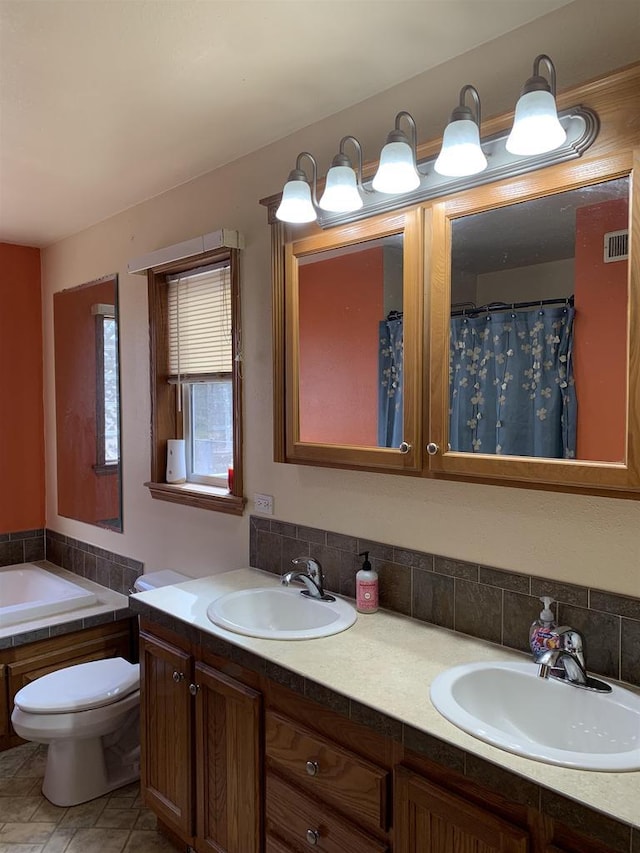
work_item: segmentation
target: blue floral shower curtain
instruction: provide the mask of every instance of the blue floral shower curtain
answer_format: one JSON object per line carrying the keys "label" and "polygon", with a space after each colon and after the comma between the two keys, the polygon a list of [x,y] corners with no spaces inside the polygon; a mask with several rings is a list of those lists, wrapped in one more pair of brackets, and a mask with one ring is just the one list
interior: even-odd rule
{"label": "blue floral shower curtain", "polygon": [[570,306],[543,309],[499,311],[475,317],[463,316],[451,317],[450,338],[450,446],[455,451],[554,458],[575,458],[577,405],[572,364],[572,347],[575,310]]}
{"label": "blue floral shower curtain", "polygon": [[379,325],[379,351],[378,436],[378,447],[398,447],[403,440],[403,317],[401,313],[393,311]]}

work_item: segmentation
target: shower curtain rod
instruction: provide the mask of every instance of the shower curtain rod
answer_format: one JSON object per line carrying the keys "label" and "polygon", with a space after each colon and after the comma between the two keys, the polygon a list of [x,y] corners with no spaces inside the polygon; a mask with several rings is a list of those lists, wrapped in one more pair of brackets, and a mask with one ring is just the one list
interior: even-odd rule
{"label": "shower curtain rod", "polygon": [[480,306],[476,306],[473,302],[452,303],[452,307],[451,316],[463,316],[467,314],[471,315],[486,312],[504,311],[539,307],[541,308],[546,305],[564,305],[568,307],[574,307],[574,295],[569,297],[532,301],[508,303],[500,302],[495,302]]}

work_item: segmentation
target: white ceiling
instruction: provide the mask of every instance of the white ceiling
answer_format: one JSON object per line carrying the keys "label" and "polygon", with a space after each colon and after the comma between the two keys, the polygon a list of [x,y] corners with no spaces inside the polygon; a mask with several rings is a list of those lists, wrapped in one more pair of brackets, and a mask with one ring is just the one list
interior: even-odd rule
{"label": "white ceiling", "polygon": [[248,153],[416,75],[566,4],[570,0],[419,0],[410,3],[403,0],[313,0],[231,0],[0,0],[0,241],[43,247]]}

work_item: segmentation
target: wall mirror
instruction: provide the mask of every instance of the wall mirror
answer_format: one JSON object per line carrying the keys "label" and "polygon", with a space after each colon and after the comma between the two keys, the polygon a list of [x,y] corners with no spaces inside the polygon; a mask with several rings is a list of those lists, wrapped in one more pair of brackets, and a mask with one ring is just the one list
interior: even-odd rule
{"label": "wall mirror", "polygon": [[413,211],[292,241],[286,247],[286,269],[287,457],[291,459],[341,462],[346,465],[371,464],[391,468],[416,466],[418,345],[420,289],[419,213]]}
{"label": "wall mirror", "polygon": [[118,332],[118,277],[114,275],[54,294],[54,330],[58,514],[117,531],[122,532],[120,388]]}
{"label": "wall mirror", "polygon": [[632,210],[639,200],[631,179],[632,157],[619,157],[614,161],[601,160],[597,166],[560,166],[552,183],[544,174],[509,186],[508,200],[499,184],[439,204],[434,211],[434,259],[431,284],[435,294],[432,313],[432,380],[430,433],[427,446],[429,472],[503,479],[624,488],[635,482],[638,461],[628,436],[639,415],[636,397],[632,392],[634,319],[637,308],[637,260],[630,257]]}
{"label": "wall mirror", "polygon": [[451,220],[451,284],[449,445],[455,451],[521,456],[623,462],[626,453],[629,177],[623,177],[457,218]]}

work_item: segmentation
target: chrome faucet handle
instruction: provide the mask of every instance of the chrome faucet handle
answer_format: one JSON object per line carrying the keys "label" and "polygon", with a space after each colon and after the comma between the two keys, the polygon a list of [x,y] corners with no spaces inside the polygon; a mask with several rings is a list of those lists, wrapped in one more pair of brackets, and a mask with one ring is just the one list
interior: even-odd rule
{"label": "chrome faucet handle", "polygon": [[335,601],[335,597],[325,593],[323,586],[324,576],[319,561],[311,557],[299,557],[291,559],[291,563],[295,566],[305,566],[307,572],[302,572],[290,571],[281,576],[281,581],[284,585],[288,585],[293,580],[299,580],[307,587],[302,593],[325,601]]}
{"label": "chrome faucet handle", "polygon": [[324,578],[321,565],[319,561],[312,557],[298,557],[292,559],[291,562],[294,566],[304,565],[307,569],[307,573],[321,588]]}
{"label": "chrome faucet handle", "polygon": [[571,626],[560,626],[552,630],[558,638],[560,643],[560,647],[575,657],[580,663],[583,669],[586,669],[584,653],[584,642],[582,634]]}

